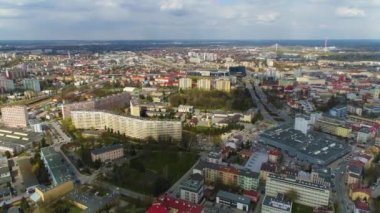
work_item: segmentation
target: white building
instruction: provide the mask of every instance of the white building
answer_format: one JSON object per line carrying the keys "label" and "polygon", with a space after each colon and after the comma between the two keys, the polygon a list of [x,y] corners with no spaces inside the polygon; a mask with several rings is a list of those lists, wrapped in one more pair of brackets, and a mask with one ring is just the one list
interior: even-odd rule
{"label": "white building", "polygon": [[304,115],[296,115],[295,119],[294,128],[295,130],[299,130],[300,131],[304,134],[307,134],[308,130],[309,132],[310,126],[310,118]]}
{"label": "white building", "polygon": [[328,206],[329,202],[330,194],[330,187],[327,185],[315,183],[308,181],[300,180],[291,176],[271,174],[269,174],[266,183],[265,191],[267,195],[274,197],[279,194],[286,194],[288,191],[293,190],[297,192],[299,198],[295,202],[306,206],[315,207]]}
{"label": "white building", "polygon": [[28,117],[27,110],[26,106],[7,106],[9,107],[5,107],[1,108],[2,120],[3,124],[8,127],[17,128],[26,128],[28,124]]}

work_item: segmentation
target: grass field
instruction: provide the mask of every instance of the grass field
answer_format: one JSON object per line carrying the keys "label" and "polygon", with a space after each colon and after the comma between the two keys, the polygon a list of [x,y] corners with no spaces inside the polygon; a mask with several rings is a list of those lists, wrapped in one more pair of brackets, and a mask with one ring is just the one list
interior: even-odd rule
{"label": "grass field", "polygon": [[198,157],[197,153],[191,152],[165,151],[145,151],[142,155],[119,167],[115,168],[112,179],[108,180],[115,184],[129,189],[138,192],[150,195],[156,195],[161,193],[166,190],[189,170],[193,164],[197,161]]}

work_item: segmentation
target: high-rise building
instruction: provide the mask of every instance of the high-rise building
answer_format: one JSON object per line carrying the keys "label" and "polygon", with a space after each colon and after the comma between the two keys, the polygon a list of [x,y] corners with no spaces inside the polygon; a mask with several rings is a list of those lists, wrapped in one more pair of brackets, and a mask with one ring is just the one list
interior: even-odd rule
{"label": "high-rise building", "polygon": [[180,78],[179,81],[179,89],[188,90],[186,89],[191,89],[192,87],[192,79],[190,78]]}
{"label": "high-rise building", "polygon": [[310,127],[309,122],[310,124],[310,118],[308,116],[300,114],[296,115],[293,129],[301,131],[303,134],[307,134],[308,130],[309,132]]}
{"label": "high-rise building", "polygon": [[5,107],[1,108],[2,120],[3,124],[8,127],[17,128],[26,128],[28,124],[28,117],[27,110],[26,106],[7,106],[9,107]]}
{"label": "high-rise building", "polygon": [[14,90],[15,88],[15,86],[13,80],[5,79],[0,79],[0,92],[10,92]]}
{"label": "high-rise building", "polygon": [[227,92],[229,93],[231,89],[230,80],[228,79],[218,79],[216,80],[215,89],[217,90]]}
{"label": "high-rise building", "polygon": [[6,77],[9,79],[13,79],[11,80],[22,78],[27,76],[26,69],[22,68],[18,68],[16,69],[7,69],[6,72]]}
{"label": "high-rise building", "polygon": [[327,184],[321,184],[310,181],[300,180],[296,177],[291,176],[289,175],[285,175],[269,174],[266,182],[266,186],[265,190],[267,195],[275,197],[280,193],[285,194],[290,191],[293,190],[297,193],[298,197],[295,202],[306,206],[315,207],[328,206],[329,202],[330,194],[330,186]]}
{"label": "high-rise building", "polygon": [[197,80],[197,88],[201,90],[210,90],[211,88],[211,80],[209,79],[201,79]]}
{"label": "high-rise building", "polygon": [[40,92],[41,90],[40,86],[40,82],[36,79],[25,79],[22,81],[24,89],[27,90],[31,90],[36,92]]}

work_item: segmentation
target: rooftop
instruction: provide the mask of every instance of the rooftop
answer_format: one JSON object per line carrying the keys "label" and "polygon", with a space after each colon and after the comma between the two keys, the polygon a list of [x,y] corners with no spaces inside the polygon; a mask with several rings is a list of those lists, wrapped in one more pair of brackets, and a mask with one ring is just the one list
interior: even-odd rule
{"label": "rooftop", "polygon": [[263,204],[261,205],[265,206],[269,206],[273,208],[279,209],[279,210],[291,212],[292,204],[292,202],[291,201],[286,199],[283,194],[278,194],[277,197],[274,197],[267,195],[264,197]]}
{"label": "rooftop", "polygon": [[310,131],[310,133],[306,135],[299,131],[294,129],[291,125],[283,125],[267,130],[259,136],[262,139],[268,139],[274,141],[278,143],[294,149],[298,152],[309,156],[316,159],[321,162],[325,162],[330,163],[331,159],[338,155],[340,155],[345,152],[349,152],[352,148],[350,146],[339,141],[330,139],[326,137],[322,134],[314,131]]}
{"label": "rooftop", "polygon": [[57,184],[63,183],[67,181],[72,180],[73,172],[72,174],[72,169],[70,165],[63,157],[61,153],[57,152],[51,147],[43,147],[45,148],[41,148],[41,158],[43,158],[45,163],[45,166],[48,167],[51,176],[53,176],[52,178],[56,180]]}
{"label": "rooftop", "polygon": [[238,203],[247,204],[245,205],[250,205],[250,199],[244,196],[243,196],[236,194],[221,190],[219,190],[216,196],[220,198],[225,199],[232,201],[234,201]]}
{"label": "rooftop", "polygon": [[116,144],[108,146],[107,146],[97,149],[92,150],[91,153],[92,154],[97,155],[108,152],[120,149],[123,149],[123,146],[120,144]]}

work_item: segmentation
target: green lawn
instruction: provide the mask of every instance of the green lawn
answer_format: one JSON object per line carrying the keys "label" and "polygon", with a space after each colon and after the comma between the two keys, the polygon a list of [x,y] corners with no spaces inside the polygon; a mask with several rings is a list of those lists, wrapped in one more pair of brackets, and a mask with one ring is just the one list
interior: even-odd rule
{"label": "green lawn", "polygon": [[311,207],[306,206],[301,204],[295,203],[293,203],[292,209],[292,213],[313,213],[313,208]]}
{"label": "green lawn", "polygon": [[145,153],[129,162],[119,167],[114,168],[113,177],[108,180],[112,183],[132,190],[138,192],[150,195],[156,195],[165,191],[185,173],[186,173],[193,164],[197,161],[198,157],[197,153],[189,152],[163,151],[145,151]]}
{"label": "green lawn", "polygon": [[155,171],[157,173],[161,176],[168,178],[171,184],[178,180],[196,161],[198,157],[197,153],[187,152],[172,152],[159,151],[155,152],[147,152],[142,156],[134,160],[141,162],[144,165],[146,169]]}

